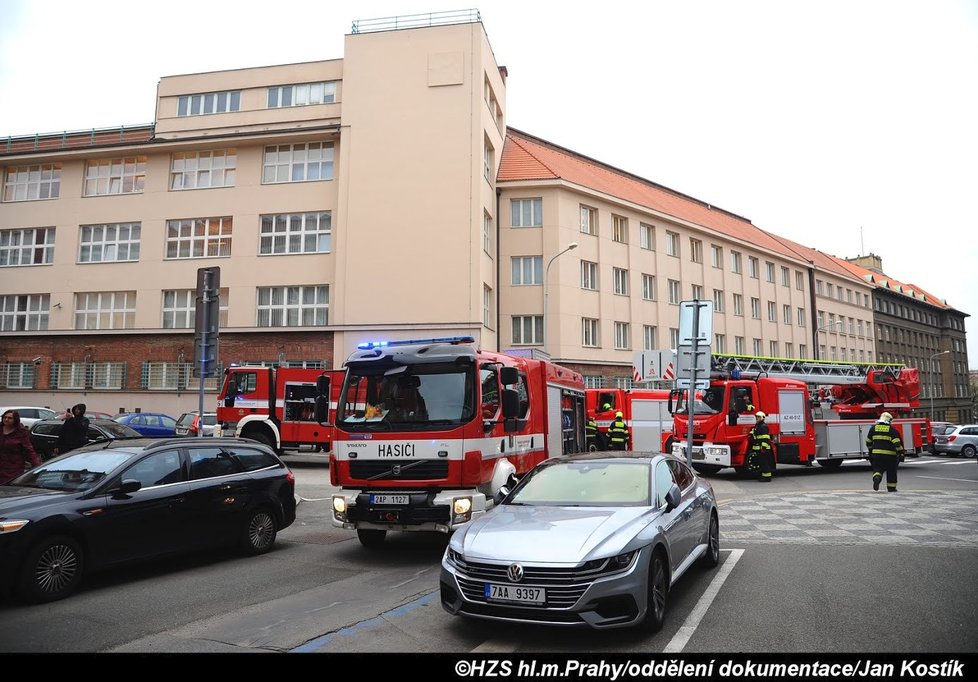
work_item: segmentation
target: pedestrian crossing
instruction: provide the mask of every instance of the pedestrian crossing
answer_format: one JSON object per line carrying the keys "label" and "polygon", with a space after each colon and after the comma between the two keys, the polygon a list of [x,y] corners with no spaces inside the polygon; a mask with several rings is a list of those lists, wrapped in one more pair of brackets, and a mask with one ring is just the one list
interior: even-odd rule
{"label": "pedestrian crossing", "polygon": [[719,505],[721,541],[728,543],[786,543],[852,545],[865,544],[955,546],[978,546],[978,491],[902,491],[894,494],[859,491],[804,492],[762,495],[723,503]]}

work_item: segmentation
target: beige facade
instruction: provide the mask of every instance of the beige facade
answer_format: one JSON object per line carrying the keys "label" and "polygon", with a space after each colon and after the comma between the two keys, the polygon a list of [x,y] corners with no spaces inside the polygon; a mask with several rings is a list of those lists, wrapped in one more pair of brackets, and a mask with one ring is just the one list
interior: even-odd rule
{"label": "beige facade", "polygon": [[872,285],[840,267],[835,259],[761,230],[744,219],[506,127],[506,70],[497,64],[481,22],[472,21],[394,30],[382,23],[346,38],[342,59],[165,77],[160,82],[153,126],[14,140],[0,148],[3,182],[0,223],[0,403],[62,405],[85,399],[94,410],[157,409],[175,413],[196,407],[192,366],[195,276],[199,268],[221,267],[221,361],[338,367],[359,342],[385,338],[473,335],[484,349],[538,349],[585,374],[592,385],[629,385],[634,352],[676,346],[679,301],[697,297],[716,301],[714,351],[752,355],[874,361]]}

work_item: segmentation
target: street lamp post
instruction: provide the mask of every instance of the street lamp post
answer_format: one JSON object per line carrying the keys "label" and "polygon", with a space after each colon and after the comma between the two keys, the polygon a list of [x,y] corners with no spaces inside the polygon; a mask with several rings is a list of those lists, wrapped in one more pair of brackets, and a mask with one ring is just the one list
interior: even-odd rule
{"label": "street lamp post", "polygon": [[844,320],[837,320],[830,324],[819,327],[815,330],[814,337],[814,346],[813,351],[815,360],[820,359],[818,350],[819,344],[818,332],[825,331],[831,329],[837,326],[841,326],[844,328]]}
{"label": "street lamp post", "polygon": [[934,360],[939,356],[949,354],[951,350],[945,350],[933,354],[929,356],[931,376],[931,386],[930,393],[931,391],[930,404],[930,417],[931,421],[934,421],[934,395],[936,387],[935,382]]}
{"label": "street lamp post", "polygon": [[544,292],[543,327],[542,350],[548,354],[547,337],[547,320],[549,289],[549,269],[553,262],[560,256],[578,247],[578,242],[571,242],[568,246],[552,257],[548,262],[545,270],[544,283]]}

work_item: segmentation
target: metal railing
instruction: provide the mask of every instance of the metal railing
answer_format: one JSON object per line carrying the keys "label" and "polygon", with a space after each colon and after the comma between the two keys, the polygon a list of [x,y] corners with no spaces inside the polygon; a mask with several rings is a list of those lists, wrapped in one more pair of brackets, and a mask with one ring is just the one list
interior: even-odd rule
{"label": "metal railing", "polygon": [[481,15],[477,9],[436,12],[361,20],[355,20],[352,25],[352,33],[355,34],[437,26],[481,22]]}
{"label": "metal railing", "polygon": [[46,133],[38,133],[31,135],[2,137],[2,154],[9,154],[111,145],[116,144],[129,144],[137,142],[146,142],[152,139],[155,133],[155,123],[137,125]]}

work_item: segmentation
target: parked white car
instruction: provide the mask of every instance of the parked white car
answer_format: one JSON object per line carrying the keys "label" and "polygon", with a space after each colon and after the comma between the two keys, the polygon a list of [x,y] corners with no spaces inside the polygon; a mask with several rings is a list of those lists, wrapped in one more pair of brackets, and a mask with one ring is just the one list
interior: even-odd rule
{"label": "parked white car", "polygon": [[46,407],[28,406],[6,406],[0,408],[0,415],[9,410],[14,410],[19,413],[21,422],[28,429],[36,422],[40,420],[56,418],[63,415],[63,412],[56,411]]}

